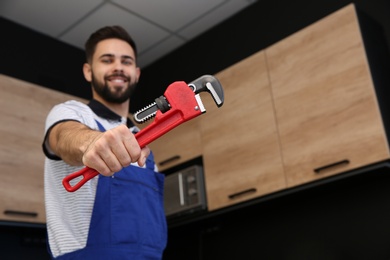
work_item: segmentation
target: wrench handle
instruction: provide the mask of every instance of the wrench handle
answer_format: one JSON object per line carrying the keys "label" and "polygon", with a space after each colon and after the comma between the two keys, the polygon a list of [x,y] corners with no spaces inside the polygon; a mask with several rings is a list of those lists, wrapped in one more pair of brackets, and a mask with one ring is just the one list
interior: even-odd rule
{"label": "wrench handle", "polygon": [[[90,168],[86,166],[82,169],[67,176],[62,180],[63,185],[68,192],[73,192],[77,190],[82,186],[88,181],[99,174],[95,169]],[[73,186],[69,183],[74,179],[75,179],[79,177],[82,176],[83,178]]]}

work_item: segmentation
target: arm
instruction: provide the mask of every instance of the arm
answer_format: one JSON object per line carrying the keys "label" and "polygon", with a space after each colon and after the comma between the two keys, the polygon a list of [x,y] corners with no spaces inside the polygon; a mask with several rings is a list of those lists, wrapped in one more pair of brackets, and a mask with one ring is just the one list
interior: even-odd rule
{"label": "arm", "polygon": [[105,132],[96,131],[78,122],[72,121],[66,121],[58,124],[53,127],[49,133],[48,139],[51,150],[58,156],[67,163],[71,165],[84,165],[94,169],[104,175],[109,176],[134,162],[138,162],[140,166],[144,165],[146,159],[150,152],[147,147],[141,149],[135,137],[124,124]]}

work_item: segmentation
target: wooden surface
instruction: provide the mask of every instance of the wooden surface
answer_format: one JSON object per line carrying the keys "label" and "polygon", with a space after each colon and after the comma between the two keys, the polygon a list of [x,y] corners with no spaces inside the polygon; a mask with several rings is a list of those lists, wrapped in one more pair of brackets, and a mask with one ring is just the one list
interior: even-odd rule
{"label": "wooden surface", "polygon": [[[385,135],[361,36],[355,10],[353,5],[350,5],[319,21],[266,49],[266,54],[268,62],[279,132],[285,170],[289,187],[336,174],[390,158],[387,140]],[[315,172],[315,169],[334,164],[338,165]]]}
{"label": "wooden surface", "polygon": [[[0,119],[1,123],[0,130],[0,220],[7,220],[29,222],[34,222],[45,223],[43,180],[44,156],[41,146],[43,140],[44,130],[44,124],[47,114],[53,105],[71,99],[76,99],[75,97],[51,90],[26,82],[9,77],[4,75],[0,75],[0,88],[1,92],[0,99]],[[5,213],[5,211],[11,211],[11,213]]]}
{"label": "wooden surface", "polygon": [[225,103],[221,108],[217,108],[211,98],[204,98],[205,106],[208,110],[199,123],[201,127],[201,135],[203,146],[203,156],[208,205],[209,210],[214,210],[279,190],[286,187],[285,179],[283,171],[274,115],[269,82],[265,60],[264,52],[260,52],[215,75],[223,86],[225,97]]}
{"label": "wooden surface", "polygon": [[198,125],[198,121],[202,115],[197,118],[188,121],[172,130],[159,138],[148,145],[153,152],[155,159],[157,165],[160,171],[162,171],[190,160],[200,156],[202,152],[201,147],[201,140],[200,133]]}

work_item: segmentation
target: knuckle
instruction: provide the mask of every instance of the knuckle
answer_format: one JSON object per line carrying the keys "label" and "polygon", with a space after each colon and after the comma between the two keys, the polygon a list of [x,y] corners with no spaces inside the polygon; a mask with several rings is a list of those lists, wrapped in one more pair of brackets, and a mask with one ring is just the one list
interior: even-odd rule
{"label": "knuckle", "polygon": [[117,165],[113,166],[110,170],[114,173],[119,171],[123,168],[122,167],[121,165]]}
{"label": "knuckle", "polygon": [[131,163],[132,162],[130,157],[128,157],[124,158],[121,162],[122,166],[125,167],[130,165]]}
{"label": "knuckle", "polygon": [[105,135],[105,137],[109,142],[114,140],[116,139],[116,135],[115,130],[111,129],[111,130],[106,131],[104,137]]}
{"label": "knuckle", "polygon": [[149,155],[151,151],[148,147],[146,147],[142,149],[142,151],[146,157],[149,156]]}
{"label": "knuckle", "polygon": [[100,139],[96,141],[91,148],[91,152],[93,149],[94,151],[92,152],[96,154],[96,151],[102,150],[105,146],[104,141],[103,139]]}
{"label": "knuckle", "polygon": [[130,134],[130,132],[128,128],[126,127],[128,126],[122,125],[119,126],[113,129],[116,132],[122,136],[126,136],[126,135]]}
{"label": "knuckle", "polygon": [[138,151],[133,150],[132,153],[131,158],[131,162],[135,162],[138,161],[139,157],[140,159],[141,154],[141,150],[136,150]]}
{"label": "knuckle", "polygon": [[103,168],[103,169],[99,171],[99,173],[105,176],[110,176],[114,173],[112,172],[107,168]]}

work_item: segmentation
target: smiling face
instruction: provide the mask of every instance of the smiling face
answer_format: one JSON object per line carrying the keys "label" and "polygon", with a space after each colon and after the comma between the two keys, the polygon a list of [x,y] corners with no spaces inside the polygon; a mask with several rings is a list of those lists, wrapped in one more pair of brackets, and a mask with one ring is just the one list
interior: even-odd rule
{"label": "smiling face", "polygon": [[91,63],[85,63],[83,69],[85,78],[91,83],[93,90],[93,97],[98,100],[104,99],[107,102],[120,104],[127,101],[135,88],[140,75],[140,70],[136,65],[135,54],[133,49],[127,42],[117,39],[107,39],[98,43],[92,58]]}

